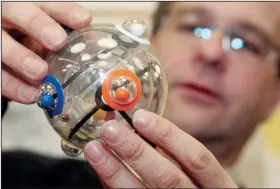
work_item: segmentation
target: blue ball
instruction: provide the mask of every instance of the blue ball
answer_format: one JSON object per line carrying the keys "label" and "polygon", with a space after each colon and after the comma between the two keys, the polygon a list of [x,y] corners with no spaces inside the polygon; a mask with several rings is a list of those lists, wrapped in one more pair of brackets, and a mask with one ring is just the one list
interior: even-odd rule
{"label": "blue ball", "polygon": [[48,94],[44,93],[41,97],[41,106],[48,108],[51,108],[54,104],[55,103],[54,99],[52,95],[47,93]]}

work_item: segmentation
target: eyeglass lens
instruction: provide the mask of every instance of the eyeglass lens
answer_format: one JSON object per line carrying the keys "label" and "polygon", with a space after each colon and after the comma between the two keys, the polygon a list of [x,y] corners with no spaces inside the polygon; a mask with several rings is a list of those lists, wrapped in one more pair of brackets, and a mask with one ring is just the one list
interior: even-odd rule
{"label": "eyeglass lens", "polygon": [[[174,36],[174,40],[178,40],[178,44],[194,44],[198,43],[202,40],[207,40],[212,38],[216,29],[213,24],[209,24],[210,20],[206,19],[205,15],[202,16],[192,12],[188,12],[179,18],[169,20],[170,24],[165,24],[166,27],[174,28],[172,30],[176,32],[176,39]],[[230,50],[235,52],[240,56],[244,55],[245,56],[252,56],[258,58],[266,58],[268,51],[266,47],[266,43],[262,36],[261,36],[256,32],[249,29],[236,26],[232,26],[227,28],[223,30],[224,39],[223,43],[227,43],[225,46],[229,48],[224,50]]]}

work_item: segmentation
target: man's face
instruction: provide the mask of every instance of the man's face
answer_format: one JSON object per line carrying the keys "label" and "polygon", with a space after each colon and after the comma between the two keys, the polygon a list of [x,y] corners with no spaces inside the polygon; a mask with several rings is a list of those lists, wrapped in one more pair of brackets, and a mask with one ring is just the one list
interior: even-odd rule
{"label": "man's face", "polygon": [[[220,161],[228,162],[230,158],[235,158],[243,145],[258,123],[266,118],[276,105],[279,97],[279,83],[277,76],[276,52],[270,51],[263,39],[263,35],[268,38],[276,36],[279,17],[280,3],[201,3],[197,2],[187,3],[172,3],[169,8],[170,12],[159,31],[152,39],[153,44],[163,63],[169,84],[168,102],[164,116],[185,131],[198,139],[212,151]],[[245,46],[240,50],[223,51],[223,33],[219,30],[215,31],[209,40],[199,40],[193,33],[193,28],[206,26],[210,24],[214,24],[221,28],[226,30],[230,28],[232,33],[231,38],[240,38],[245,39]],[[232,41],[228,45],[238,48],[238,40]]]}

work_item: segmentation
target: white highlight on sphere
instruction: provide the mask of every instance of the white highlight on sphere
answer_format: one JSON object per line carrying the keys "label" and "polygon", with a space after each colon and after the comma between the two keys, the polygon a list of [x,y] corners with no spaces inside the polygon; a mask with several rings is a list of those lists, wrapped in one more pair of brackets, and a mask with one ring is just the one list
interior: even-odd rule
{"label": "white highlight on sphere", "polygon": [[105,70],[103,69],[99,69],[98,71],[99,77],[103,77],[105,74]]}
{"label": "white highlight on sphere", "polygon": [[104,104],[107,105],[106,101],[104,99],[102,95],[101,98],[101,99]]}
{"label": "white highlight on sphere", "polygon": [[161,69],[160,69],[159,65],[155,65],[155,68],[157,73],[161,73]]}
{"label": "white highlight on sphere", "polygon": [[71,47],[71,52],[74,53],[78,53],[82,51],[86,48],[86,44],[84,43],[79,43],[75,44],[75,45]]}
{"label": "white highlight on sphere", "polygon": [[66,64],[66,68],[70,68],[73,67],[72,64],[68,64],[67,66]]}
{"label": "white highlight on sphere", "polygon": [[154,75],[157,79],[159,76],[160,75],[156,72],[154,72]]}
{"label": "white highlight on sphere", "polygon": [[127,68],[133,71],[135,71],[135,67],[131,65],[127,65]]}
{"label": "white highlight on sphere", "polygon": [[138,37],[144,36],[143,35],[145,31],[145,30],[144,26],[138,23],[134,23],[136,24],[131,24],[130,28],[130,32],[134,35]]}
{"label": "white highlight on sphere", "polygon": [[99,46],[107,48],[113,48],[117,46],[117,44],[116,40],[115,40],[111,38],[103,38],[99,40],[97,41],[99,42],[97,42]]}
{"label": "white highlight on sphere", "polygon": [[135,57],[134,56],[133,60],[136,66],[141,70],[145,69],[144,68],[144,67],[141,60],[139,58]]}
{"label": "white highlight on sphere", "polygon": [[87,60],[91,59],[91,55],[87,53],[83,53],[81,56],[81,60],[83,61],[87,61]]}
{"label": "white highlight on sphere", "polygon": [[104,66],[108,65],[108,62],[104,61],[99,61],[98,64],[100,66]]}
{"label": "white highlight on sphere", "polygon": [[109,52],[105,54],[100,54],[96,56],[100,59],[106,59],[110,57],[111,55],[112,57],[112,53],[110,52]]}
{"label": "white highlight on sphere", "polygon": [[120,35],[119,38],[123,41],[129,43],[133,43],[133,40],[130,38],[124,35]]}

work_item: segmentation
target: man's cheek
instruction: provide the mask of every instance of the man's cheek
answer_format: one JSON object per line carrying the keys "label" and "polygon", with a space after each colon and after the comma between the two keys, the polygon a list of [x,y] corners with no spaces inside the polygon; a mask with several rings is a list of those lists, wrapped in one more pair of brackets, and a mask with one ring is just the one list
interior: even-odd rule
{"label": "man's cheek", "polygon": [[224,75],[221,80],[223,86],[221,87],[225,89],[225,91],[226,95],[231,97],[232,98],[246,96],[251,96],[251,94],[255,92],[256,88],[256,84],[257,80],[259,80],[256,76],[256,75],[252,69],[251,70],[245,65],[243,66],[235,64],[235,65],[229,63],[227,69],[224,74]]}
{"label": "man's cheek", "polygon": [[256,108],[260,96],[255,94],[259,94],[260,92],[257,86],[250,80],[244,80],[237,77],[235,80],[231,80],[226,83],[226,87],[224,88],[224,92],[226,100],[229,105],[229,111],[232,114],[242,116],[239,114],[246,114],[250,117],[252,114],[251,112]]}
{"label": "man's cheek", "polygon": [[[165,62],[172,62],[179,57],[183,55],[185,54],[181,52],[182,50],[183,49],[178,49],[178,46],[176,44],[170,43],[170,40],[165,40],[162,39],[156,43],[154,47],[156,51],[159,55],[161,59]],[[168,41],[168,43],[166,42]]]}

